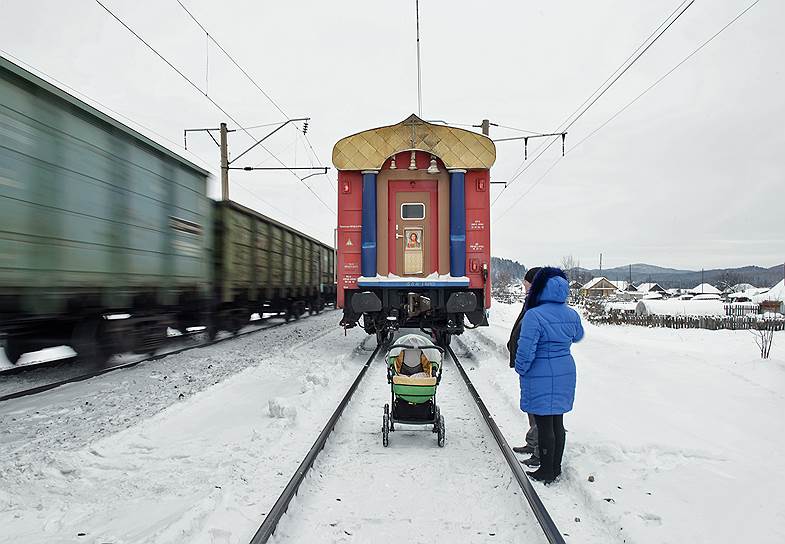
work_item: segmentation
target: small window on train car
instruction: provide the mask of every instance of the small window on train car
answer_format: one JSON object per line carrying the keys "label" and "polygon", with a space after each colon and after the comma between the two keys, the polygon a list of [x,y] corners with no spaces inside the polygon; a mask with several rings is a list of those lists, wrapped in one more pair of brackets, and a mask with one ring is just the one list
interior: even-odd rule
{"label": "small window on train car", "polygon": [[420,220],[425,219],[425,205],[422,203],[405,203],[401,205],[401,218],[407,220]]}

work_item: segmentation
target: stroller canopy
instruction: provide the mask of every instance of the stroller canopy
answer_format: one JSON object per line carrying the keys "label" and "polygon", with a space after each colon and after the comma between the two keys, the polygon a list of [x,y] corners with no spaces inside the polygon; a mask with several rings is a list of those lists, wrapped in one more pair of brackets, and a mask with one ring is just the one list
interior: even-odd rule
{"label": "stroller canopy", "polygon": [[[400,337],[394,341],[394,345],[388,353],[388,357],[397,357],[404,350],[404,365],[415,367],[420,363],[420,354],[424,355],[430,362],[440,364],[442,360],[442,354],[427,337],[417,334],[408,334]],[[403,346],[411,346],[411,348],[401,347]]]}

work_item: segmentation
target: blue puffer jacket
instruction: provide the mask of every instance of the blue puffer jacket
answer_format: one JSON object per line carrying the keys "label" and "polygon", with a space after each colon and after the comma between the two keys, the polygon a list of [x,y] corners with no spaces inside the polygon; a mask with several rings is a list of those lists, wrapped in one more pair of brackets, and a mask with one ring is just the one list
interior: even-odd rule
{"label": "blue puffer jacket", "polygon": [[527,300],[529,307],[523,318],[515,362],[515,367],[520,377],[521,396],[520,407],[522,411],[537,415],[554,415],[569,412],[573,406],[576,383],[576,366],[570,351],[571,344],[582,339],[584,333],[579,314],[566,305],[569,288],[563,272],[555,268],[543,268],[535,278]]}

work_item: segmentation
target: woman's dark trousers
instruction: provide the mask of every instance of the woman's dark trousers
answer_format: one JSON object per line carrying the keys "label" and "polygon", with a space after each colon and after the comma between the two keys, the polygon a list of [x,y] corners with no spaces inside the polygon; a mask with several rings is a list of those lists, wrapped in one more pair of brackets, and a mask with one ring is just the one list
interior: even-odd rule
{"label": "woman's dark trousers", "polygon": [[540,463],[540,468],[534,473],[538,480],[552,480],[561,474],[561,465],[565,444],[565,430],[563,424],[563,414],[546,416],[534,415],[536,423],[538,435],[538,444]]}

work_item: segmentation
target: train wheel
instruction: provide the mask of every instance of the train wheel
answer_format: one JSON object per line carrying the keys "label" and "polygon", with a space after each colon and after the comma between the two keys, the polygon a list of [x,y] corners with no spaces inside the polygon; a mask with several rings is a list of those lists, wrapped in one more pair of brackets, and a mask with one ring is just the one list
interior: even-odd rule
{"label": "train wheel", "polygon": [[387,337],[387,332],[385,331],[378,331],[377,329],[376,334],[377,345],[382,345],[382,346],[386,343]]}
{"label": "train wheel", "polygon": [[220,329],[218,325],[218,321],[214,317],[210,317],[206,327],[206,330],[208,341],[213,342],[216,338]]}
{"label": "train wheel", "polygon": [[452,335],[446,332],[436,332],[435,337],[436,343],[440,346],[446,348],[450,345]]}
{"label": "train wheel", "polygon": [[79,360],[91,366],[103,366],[111,355],[111,349],[107,346],[106,341],[102,334],[102,319],[99,317],[86,317],[75,324],[73,331],[71,345],[76,352]]}
{"label": "train wheel", "polygon": [[7,358],[10,363],[15,365],[21,357],[25,352],[25,349],[20,341],[14,338],[7,338],[4,348],[6,358]]}

